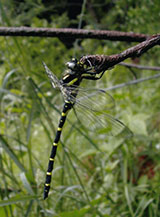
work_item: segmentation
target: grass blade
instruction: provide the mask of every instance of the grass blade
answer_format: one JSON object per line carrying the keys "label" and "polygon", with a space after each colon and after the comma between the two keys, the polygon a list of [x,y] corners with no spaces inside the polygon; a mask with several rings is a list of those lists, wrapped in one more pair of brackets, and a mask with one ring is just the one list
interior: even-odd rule
{"label": "grass blade", "polygon": [[2,136],[1,134],[0,137],[0,142],[3,148],[9,156],[15,163],[19,168],[21,171],[25,172],[26,170],[19,160],[18,159],[18,158],[14,152],[12,150],[7,142]]}

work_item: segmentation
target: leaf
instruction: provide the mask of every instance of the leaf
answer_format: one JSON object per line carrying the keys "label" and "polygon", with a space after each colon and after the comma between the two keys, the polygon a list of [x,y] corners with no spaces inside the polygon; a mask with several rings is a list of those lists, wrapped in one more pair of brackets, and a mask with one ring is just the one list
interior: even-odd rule
{"label": "leaf", "polygon": [[22,98],[14,93],[14,91],[12,94],[12,90],[10,91],[6,89],[0,88],[0,101],[1,99],[3,94],[5,93],[16,97],[20,98]]}
{"label": "leaf", "polygon": [[144,211],[147,207],[154,199],[155,198],[151,198],[149,199],[145,197],[147,196],[143,196],[141,199],[139,204],[135,213],[135,216],[138,217],[142,216]]}
{"label": "leaf", "polygon": [[130,196],[129,190],[127,185],[126,184],[124,188],[125,192],[125,196],[127,201],[127,204],[129,208],[131,216],[133,216],[133,210],[131,201]]}
{"label": "leaf", "polygon": [[68,212],[64,212],[60,213],[60,216],[63,217],[72,217],[70,216],[75,217],[82,217],[90,210],[89,206],[88,208],[84,208],[79,210],[76,210]]}
{"label": "leaf", "polygon": [[31,186],[26,177],[25,173],[23,172],[24,173],[20,173],[20,177],[24,186],[28,192],[29,194],[33,195],[34,193]]}
{"label": "leaf", "polygon": [[140,114],[136,115],[135,115],[130,118],[130,124],[129,126],[131,130],[132,130],[134,134],[143,135],[147,136],[148,135],[147,130],[146,124],[145,122],[147,118],[147,116],[143,114],[138,113]]}
{"label": "leaf", "polygon": [[26,195],[28,196],[25,195],[23,196],[17,196],[7,200],[0,201],[0,206],[5,206],[13,204],[20,202],[24,202],[29,201],[35,199],[37,199],[39,197],[35,195]]}
{"label": "leaf", "polygon": [[[84,207],[81,209],[77,210],[77,209],[72,211],[66,212],[64,212],[60,213],[60,216],[63,217],[71,217],[69,216],[76,217],[84,217],[86,213],[90,213],[90,214],[94,212],[95,214],[97,210],[97,213],[99,213],[98,209],[96,208],[98,207],[93,207],[97,205],[98,205],[103,202],[105,197],[103,196],[101,197],[100,197],[97,199],[90,201],[91,206],[88,205]],[[108,217],[110,216],[106,214],[102,216]]]}

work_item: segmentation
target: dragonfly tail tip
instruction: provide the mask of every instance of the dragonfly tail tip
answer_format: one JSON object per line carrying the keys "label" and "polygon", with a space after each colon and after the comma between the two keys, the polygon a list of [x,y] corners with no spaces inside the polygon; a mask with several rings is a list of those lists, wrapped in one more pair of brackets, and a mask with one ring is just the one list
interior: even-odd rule
{"label": "dragonfly tail tip", "polygon": [[48,192],[44,192],[43,199],[45,200],[48,196]]}

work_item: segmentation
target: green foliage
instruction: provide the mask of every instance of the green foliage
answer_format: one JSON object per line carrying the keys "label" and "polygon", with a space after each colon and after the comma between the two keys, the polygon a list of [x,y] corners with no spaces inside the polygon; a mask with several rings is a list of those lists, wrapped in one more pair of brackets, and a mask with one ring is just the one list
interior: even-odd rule
{"label": "green foliage", "polygon": [[[65,68],[65,63],[76,53],[77,57],[89,54],[111,54],[118,53],[134,44],[128,43],[86,39],[78,41],[77,46],[74,46],[74,41],[54,38],[18,37],[0,37],[1,48],[0,53],[0,129],[0,216],[78,216],[147,217],[158,217],[160,210],[159,206],[160,182],[159,168],[160,164],[160,124],[160,109],[159,98],[160,88],[158,79],[139,84],[118,89],[108,92],[115,98],[116,106],[111,113],[117,118],[123,121],[134,133],[134,137],[127,139],[123,137],[117,138],[103,137],[88,129],[83,131],[82,126],[78,125],[73,112],[70,112],[62,134],[62,138],[58,149],[50,194],[47,200],[43,201],[42,196],[46,170],[51,147],[54,137],[63,102],[59,93],[52,89],[43,68],[42,61],[60,78]],[[92,0],[86,2],[82,25],[85,29],[104,29],[128,31],[150,34],[159,33],[159,6],[158,1],[145,0],[141,1],[128,0],[110,1]],[[0,20],[1,26],[13,26],[50,27],[61,28],[68,27],[77,27],[81,16],[81,2],[55,1],[28,0],[0,0]],[[83,86],[104,88],[134,79],[133,71],[120,65],[107,72],[100,81],[83,82]],[[132,59],[127,61],[151,66],[159,64],[160,49],[155,47],[138,59]],[[145,71],[133,69],[138,78],[152,75],[156,72],[147,70]]]}

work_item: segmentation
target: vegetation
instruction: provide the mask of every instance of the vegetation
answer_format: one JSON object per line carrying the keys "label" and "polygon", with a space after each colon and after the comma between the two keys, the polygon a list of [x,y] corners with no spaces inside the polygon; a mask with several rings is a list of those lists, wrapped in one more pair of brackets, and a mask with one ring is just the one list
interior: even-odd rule
{"label": "vegetation", "polygon": [[[65,69],[65,63],[75,56],[79,58],[83,55],[92,54],[102,54],[109,55],[118,53],[134,45],[134,43],[88,39],[72,41],[68,39],[29,37],[0,37],[1,48],[0,53],[0,135],[0,216],[41,216],[80,217],[84,216],[141,217],[160,217],[160,133],[160,105],[159,101],[160,95],[159,79],[150,80],[146,82],[109,91],[115,100],[117,106],[110,112],[115,117],[123,121],[135,134],[132,138],[101,137],[94,132],[86,131],[84,133],[74,117],[74,113],[70,112],[62,134],[62,138],[58,149],[50,194],[47,200],[43,201],[43,189],[49,156],[63,102],[59,93],[52,89],[43,67],[42,60],[60,79]],[[159,29],[160,8],[158,0],[100,1],[91,0],[85,1],[64,1],[22,0],[0,0],[0,26],[9,26],[52,27],[56,28],[79,27],[86,29],[101,29],[116,30],[128,32],[130,31],[152,35],[158,33]],[[130,68],[118,65],[104,74],[103,78],[98,81],[83,82],[82,86],[104,88],[135,79],[155,75],[155,71]],[[153,48],[139,58],[126,60],[130,63],[135,63],[148,66],[159,66],[160,50],[158,46]]]}

